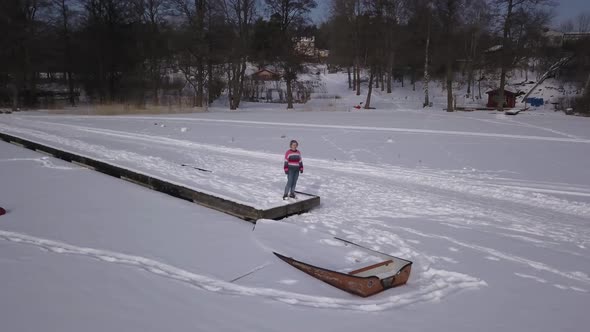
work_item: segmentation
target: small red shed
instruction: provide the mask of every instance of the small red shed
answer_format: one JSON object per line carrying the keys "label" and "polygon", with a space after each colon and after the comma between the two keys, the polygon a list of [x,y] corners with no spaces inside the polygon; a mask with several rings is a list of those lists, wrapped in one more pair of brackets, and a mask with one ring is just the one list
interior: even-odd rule
{"label": "small red shed", "polygon": [[252,74],[252,78],[255,80],[262,81],[278,81],[280,80],[280,76],[279,74],[265,68],[263,68]]}
{"label": "small red shed", "polygon": [[[504,107],[513,108],[515,107],[516,103],[516,98],[518,94],[512,91],[504,90]],[[498,107],[499,89],[497,89],[486,92],[488,94],[488,98],[487,107]]]}

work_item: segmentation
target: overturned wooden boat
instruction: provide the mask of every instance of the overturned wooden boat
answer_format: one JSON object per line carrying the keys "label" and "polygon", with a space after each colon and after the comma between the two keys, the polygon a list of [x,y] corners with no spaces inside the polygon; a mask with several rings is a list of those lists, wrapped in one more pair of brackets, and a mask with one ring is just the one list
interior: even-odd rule
{"label": "overturned wooden boat", "polygon": [[[340,272],[312,265],[295,259],[291,257],[287,257],[276,252],[273,253],[282,260],[296,268],[316,278],[342,290],[363,297],[367,297],[375,294],[387,289],[406,284],[410,275],[412,262],[407,260],[374,251],[370,249],[362,247],[362,248],[372,251],[387,260],[378,263],[358,268],[349,272]],[[359,246],[355,244],[347,241],[350,245]],[[337,240],[346,241],[337,238]]]}

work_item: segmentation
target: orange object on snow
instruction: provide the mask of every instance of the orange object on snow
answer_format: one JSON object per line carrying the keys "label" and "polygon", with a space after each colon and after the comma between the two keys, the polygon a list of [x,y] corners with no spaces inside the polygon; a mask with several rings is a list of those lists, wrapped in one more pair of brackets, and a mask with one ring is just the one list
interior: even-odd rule
{"label": "orange object on snow", "polygon": [[344,291],[363,297],[367,297],[375,294],[387,289],[403,285],[408,281],[411,271],[412,262],[399,258],[391,256],[391,259],[356,270],[347,273],[343,273],[319,267],[273,252],[277,257],[296,268],[318,279]]}

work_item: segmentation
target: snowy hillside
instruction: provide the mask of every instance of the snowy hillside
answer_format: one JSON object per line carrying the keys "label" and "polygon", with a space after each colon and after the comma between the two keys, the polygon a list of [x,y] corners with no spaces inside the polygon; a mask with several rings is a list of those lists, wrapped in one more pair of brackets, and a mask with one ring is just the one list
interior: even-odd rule
{"label": "snowy hillside", "polygon": [[[323,88],[312,94],[310,101],[302,106],[304,110],[323,111],[353,111],[355,106],[366,102],[368,76],[364,75],[360,96],[356,96],[355,92],[348,88],[347,74],[343,72],[326,74],[326,70],[320,66],[318,69],[314,67],[309,71],[321,73],[317,75],[310,74],[302,75],[301,80],[317,80]],[[507,89],[522,93],[517,100],[517,107],[525,107],[523,95],[530,92],[529,98],[543,98],[545,105],[539,106],[525,105],[530,108],[549,111],[555,108],[551,103],[557,102],[562,98],[569,98],[582,94],[580,87],[571,82],[564,82],[554,78],[543,80],[537,87],[536,83],[544,74],[539,72],[529,72],[513,71],[507,79]],[[377,109],[416,110],[422,109],[424,101],[424,92],[423,81],[419,80],[412,84],[410,77],[405,77],[404,82],[393,80],[391,94],[386,93],[382,87],[374,87],[371,100],[371,106]],[[467,83],[461,73],[456,73],[457,81],[453,86],[453,94],[458,107],[485,107],[488,100],[487,92],[498,88],[498,80],[494,77],[490,76],[480,82],[476,81],[471,94],[467,95]],[[434,80],[429,83],[429,100],[433,103],[433,107],[438,110],[446,108],[447,98],[446,88],[443,81]]]}

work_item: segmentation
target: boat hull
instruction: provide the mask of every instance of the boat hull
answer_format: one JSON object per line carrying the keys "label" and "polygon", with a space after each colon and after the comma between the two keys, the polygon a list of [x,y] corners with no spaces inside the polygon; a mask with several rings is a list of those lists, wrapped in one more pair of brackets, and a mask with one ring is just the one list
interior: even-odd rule
{"label": "boat hull", "polygon": [[408,281],[411,271],[411,262],[409,262],[393,275],[386,277],[382,279],[377,276],[367,276],[363,277],[339,272],[319,267],[296,260],[274,252],[277,257],[296,268],[320,280],[349,293],[363,297],[367,297],[378,293],[384,290],[402,285]]}

